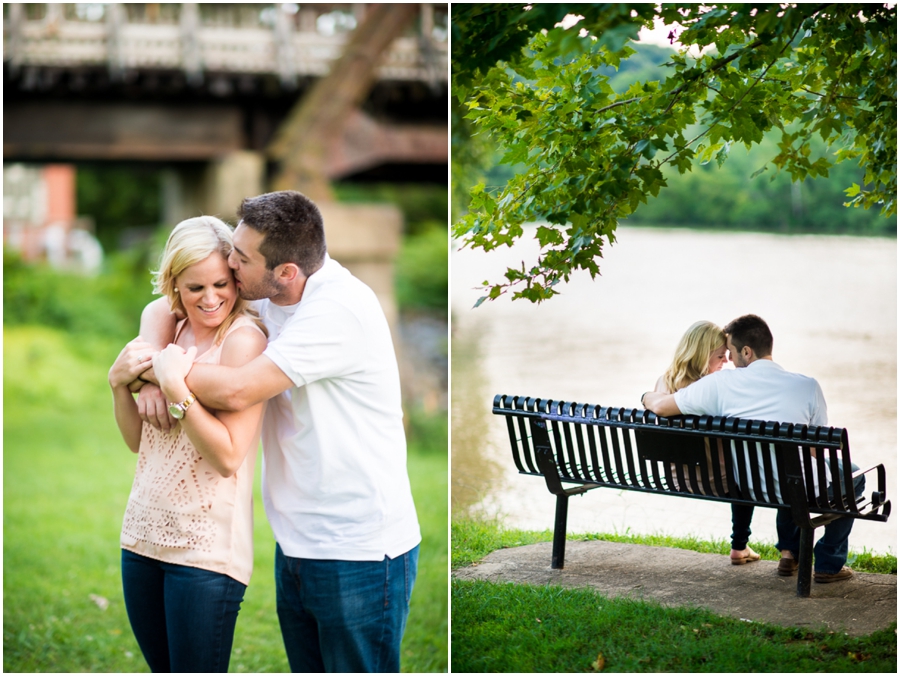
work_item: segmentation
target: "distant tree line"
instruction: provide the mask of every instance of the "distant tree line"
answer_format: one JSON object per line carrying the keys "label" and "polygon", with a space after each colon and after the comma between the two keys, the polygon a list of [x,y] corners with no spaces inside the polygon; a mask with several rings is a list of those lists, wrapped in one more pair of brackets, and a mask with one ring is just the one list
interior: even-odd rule
{"label": "distant tree line", "polygon": [[[661,169],[669,186],[623,222],[627,224],[753,230],[786,233],[809,233],[896,236],[896,220],[882,217],[876,209],[847,209],[845,189],[853,183],[862,183],[865,170],[850,162],[835,164],[827,175],[792,183],[788,174],[769,172],[751,176],[776,154],[780,130],[764,134],[764,139],[748,151],[741,146],[732,147],[728,161],[719,166],[710,162],[684,174],[669,166]],[[454,162],[458,163],[454,177],[454,219],[458,218],[468,205],[470,186],[483,179],[487,187],[502,186],[525,166],[521,164],[511,166],[499,163],[505,151],[483,137],[467,136],[473,131],[467,120],[457,115],[452,137]],[[609,67],[597,71],[608,78],[613,90],[621,94],[635,83],[664,79],[671,69],[665,65],[671,58],[674,50],[650,44],[634,43],[635,54],[620,63],[618,70]],[[811,153],[817,157],[825,152],[824,144],[813,136]]]}

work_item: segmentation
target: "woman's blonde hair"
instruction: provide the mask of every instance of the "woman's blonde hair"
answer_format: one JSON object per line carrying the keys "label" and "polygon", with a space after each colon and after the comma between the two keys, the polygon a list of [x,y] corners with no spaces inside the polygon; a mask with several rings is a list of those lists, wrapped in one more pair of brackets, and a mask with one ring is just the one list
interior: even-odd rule
{"label": "woman's blonde hair", "polygon": [[708,321],[698,321],[687,330],[678,343],[672,363],[663,377],[666,388],[671,394],[687,386],[708,374],[710,356],[717,349],[726,345],[726,335],[720,327]]}
{"label": "woman's blonde hair", "polygon": [[[233,249],[232,232],[229,226],[219,219],[211,216],[199,216],[182,221],[171,232],[161,257],[159,269],[153,272],[153,292],[166,296],[172,312],[186,317],[186,309],[176,288],[176,278],[189,267],[205,260],[214,253],[218,253],[227,259]],[[228,329],[237,317],[243,314],[252,318],[268,336],[267,331],[256,313],[250,309],[246,301],[238,295],[230,313],[218,328],[215,338],[215,345],[221,343]]]}

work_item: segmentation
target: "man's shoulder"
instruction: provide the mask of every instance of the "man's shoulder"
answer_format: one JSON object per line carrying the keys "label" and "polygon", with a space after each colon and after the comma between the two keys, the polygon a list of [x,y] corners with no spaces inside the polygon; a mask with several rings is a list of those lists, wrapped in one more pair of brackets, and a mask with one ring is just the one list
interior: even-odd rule
{"label": "man's shoulder", "polygon": [[323,300],[329,299],[337,301],[346,298],[351,299],[367,291],[371,293],[371,289],[362,281],[348,270],[333,259],[328,258],[320,269],[312,275],[307,283],[308,299]]}
{"label": "man's shoulder", "polygon": [[376,314],[383,314],[381,303],[371,287],[335,262],[331,261],[338,269],[332,268],[310,295],[301,302],[299,310],[316,314],[324,312],[344,313],[355,316],[357,320],[365,322],[371,321]]}
{"label": "man's shoulder", "polygon": [[[759,360],[760,366],[757,366],[755,370],[746,369],[750,375],[757,375],[769,379],[775,379],[793,382],[799,385],[803,384],[811,386],[818,386],[818,381],[813,377],[788,370],[771,360]],[[751,365],[752,368],[757,362]]]}

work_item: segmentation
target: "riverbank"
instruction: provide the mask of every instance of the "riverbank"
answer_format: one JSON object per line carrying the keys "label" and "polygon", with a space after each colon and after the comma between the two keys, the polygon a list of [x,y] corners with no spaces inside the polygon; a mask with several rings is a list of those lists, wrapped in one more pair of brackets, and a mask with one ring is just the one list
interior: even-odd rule
{"label": "riverbank", "polygon": [[853,567],[882,573],[858,572],[851,581],[830,585],[814,585],[811,599],[798,599],[795,594],[796,578],[780,578],[774,573],[778,554],[771,546],[754,546],[765,558],[755,565],[736,567],[726,561],[727,543],[648,536],[572,536],[567,545],[566,568],[560,572],[549,569],[551,533],[503,529],[495,522],[455,520],[452,529],[452,638],[454,671],[591,671],[602,654],[602,668],[618,671],[774,671],[896,671],[896,557],[851,553]]}

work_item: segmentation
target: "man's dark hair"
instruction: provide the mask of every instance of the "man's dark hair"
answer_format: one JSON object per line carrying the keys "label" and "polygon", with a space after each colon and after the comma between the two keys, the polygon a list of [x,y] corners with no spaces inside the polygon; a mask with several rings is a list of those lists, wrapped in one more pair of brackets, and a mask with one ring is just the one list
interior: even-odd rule
{"label": "man's dark hair", "polygon": [[723,328],[724,333],[731,337],[731,342],[736,349],[740,350],[745,346],[750,346],[757,358],[771,356],[773,345],[773,336],[766,322],[758,316],[750,314],[739,317],[732,321]]}
{"label": "man's dark hair", "polygon": [[295,191],[279,191],[244,199],[238,210],[238,215],[245,225],[262,234],[264,238],[259,248],[266,261],[266,267],[270,270],[283,263],[290,262],[296,264],[305,276],[310,276],[322,266],[326,250],[323,221],[319,208],[307,196]]}

